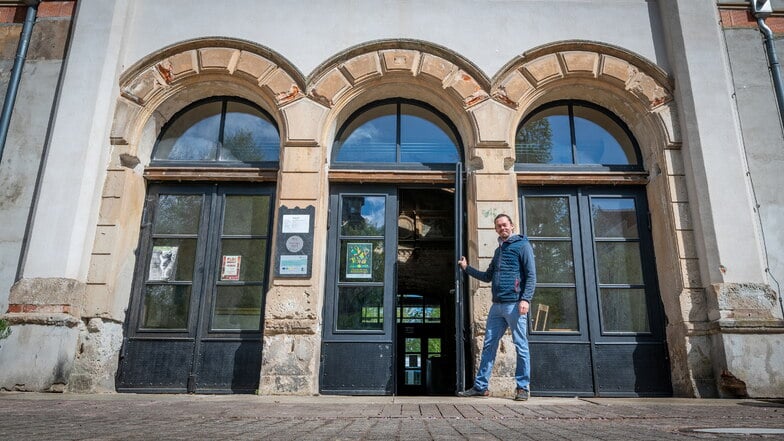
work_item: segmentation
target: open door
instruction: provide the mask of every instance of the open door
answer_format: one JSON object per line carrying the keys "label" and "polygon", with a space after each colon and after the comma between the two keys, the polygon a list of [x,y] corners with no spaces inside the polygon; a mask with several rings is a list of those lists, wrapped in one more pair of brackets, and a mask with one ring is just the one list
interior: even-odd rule
{"label": "open door", "polygon": [[464,256],[464,245],[463,240],[465,232],[465,211],[463,191],[463,176],[462,163],[457,162],[455,170],[454,197],[455,225],[454,240],[455,252],[454,301],[455,311],[456,383],[456,392],[465,390],[465,370],[466,366],[465,351],[466,346],[465,333],[465,314],[466,306],[465,302],[464,285],[465,276],[460,268],[456,263],[460,256]]}

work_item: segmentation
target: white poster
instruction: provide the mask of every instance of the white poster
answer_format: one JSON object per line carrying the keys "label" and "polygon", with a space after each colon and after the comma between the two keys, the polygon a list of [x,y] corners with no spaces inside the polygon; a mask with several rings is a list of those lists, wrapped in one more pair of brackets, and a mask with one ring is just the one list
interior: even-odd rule
{"label": "white poster", "polygon": [[310,215],[305,214],[297,215],[288,214],[283,216],[282,227],[282,233],[309,233]]}
{"label": "white poster", "polygon": [[174,280],[175,270],[178,251],[178,247],[174,246],[155,246],[153,247],[148,276],[148,280],[153,281],[167,281]]}

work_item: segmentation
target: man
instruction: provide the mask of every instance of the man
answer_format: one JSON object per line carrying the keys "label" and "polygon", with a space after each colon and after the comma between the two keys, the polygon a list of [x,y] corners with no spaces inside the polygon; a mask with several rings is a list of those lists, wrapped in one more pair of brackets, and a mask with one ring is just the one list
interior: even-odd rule
{"label": "man", "polygon": [[499,343],[507,328],[511,328],[517,356],[515,377],[517,386],[514,397],[515,401],[526,401],[530,395],[530,361],[527,334],[527,317],[534,291],[536,280],[533,248],[526,237],[514,234],[514,224],[507,214],[499,214],[494,221],[499,244],[486,272],[482,272],[468,265],[463,255],[457,263],[469,275],[484,282],[491,282],[492,304],[486,321],[486,331],[479,369],[476,375],[473,387],[457,394],[462,397],[489,396],[489,382]]}

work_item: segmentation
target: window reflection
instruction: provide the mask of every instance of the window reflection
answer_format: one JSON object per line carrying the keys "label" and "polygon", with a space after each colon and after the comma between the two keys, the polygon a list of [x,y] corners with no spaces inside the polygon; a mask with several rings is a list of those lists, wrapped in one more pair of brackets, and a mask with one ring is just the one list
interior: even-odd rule
{"label": "window reflection", "polygon": [[544,164],[561,165],[565,164],[619,166],[638,165],[636,146],[622,123],[606,111],[588,103],[570,102],[566,104],[548,105],[527,118],[517,131],[515,142],[516,162],[522,164]]}
{"label": "window reflection", "polygon": [[163,130],[154,149],[152,161],[199,161],[222,162],[277,162],[279,158],[280,138],[276,127],[265,113],[253,105],[230,98],[208,100],[194,105],[174,117]]}
{"label": "window reflection", "polygon": [[457,135],[445,119],[425,106],[400,100],[394,103],[372,105],[352,117],[340,131],[335,143],[336,152],[333,157],[333,163],[371,163],[452,164],[460,160]]}

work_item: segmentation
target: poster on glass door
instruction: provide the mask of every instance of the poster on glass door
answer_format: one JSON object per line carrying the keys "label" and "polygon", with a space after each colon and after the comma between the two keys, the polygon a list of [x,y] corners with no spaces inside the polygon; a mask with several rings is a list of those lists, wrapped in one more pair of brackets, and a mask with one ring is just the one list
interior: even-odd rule
{"label": "poster on glass door", "polygon": [[235,281],[239,280],[240,276],[241,260],[241,256],[237,255],[222,255],[221,278],[222,281]]}
{"label": "poster on glass door", "polygon": [[346,279],[368,279],[372,278],[372,243],[347,243],[346,270]]}

